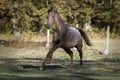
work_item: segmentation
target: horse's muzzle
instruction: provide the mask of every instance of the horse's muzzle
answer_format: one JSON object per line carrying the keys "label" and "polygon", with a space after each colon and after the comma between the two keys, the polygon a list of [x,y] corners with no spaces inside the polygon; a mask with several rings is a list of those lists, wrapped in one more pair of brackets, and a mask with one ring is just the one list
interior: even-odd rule
{"label": "horse's muzzle", "polygon": [[50,29],[50,24],[48,23],[44,25],[49,29]]}

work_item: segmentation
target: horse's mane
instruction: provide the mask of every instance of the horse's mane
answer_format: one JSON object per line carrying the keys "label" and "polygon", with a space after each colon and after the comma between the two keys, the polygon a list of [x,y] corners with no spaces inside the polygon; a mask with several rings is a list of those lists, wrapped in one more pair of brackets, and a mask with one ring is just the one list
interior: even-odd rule
{"label": "horse's mane", "polygon": [[48,8],[48,13],[51,12],[51,11],[59,13],[57,11],[57,10],[50,8],[49,10]]}
{"label": "horse's mane", "polygon": [[68,26],[66,22],[62,19],[57,11],[58,10],[53,9],[49,9],[48,11],[49,12],[47,13],[52,12],[56,13],[59,20],[64,26]]}
{"label": "horse's mane", "polygon": [[60,24],[56,25],[61,27],[62,28],[58,30],[57,28],[56,31],[60,31],[61,33],[59,34],[62,34],[62,38],[64,38],[64,36],[66,36],[68,32],[69,28],[67,24],[61,17],[57,11],[53,9],[49,9],[48,11],[48,15],[50,12],[54,12],[55,16],[55,18],[59,21],[56,21]]}

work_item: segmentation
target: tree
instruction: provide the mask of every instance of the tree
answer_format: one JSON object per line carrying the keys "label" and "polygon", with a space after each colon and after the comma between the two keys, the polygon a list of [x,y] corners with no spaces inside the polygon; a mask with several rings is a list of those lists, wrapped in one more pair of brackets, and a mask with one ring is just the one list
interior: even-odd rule
{"label": "tree", "polygon": [[[63,20],[71,26],[76,26],[74,25],[78,24],[82,27],[84,23],[88,22],[91,20],[92,20],[93,25],[97,26],[94,28],[98,28],[101,29],[108,25],[112,26],[111,27],[111,32],[119,33],[120,31],[118,27],[120,22],[120,17],[119,19],[120,13],[120,1],[118,0],[17,0],[18,4],[16,14],[16,16],[18,20],[19,24],[18,24],[21,29],[22,32],[40,32],[38,31],[42,28],[45,29],[47,28],[43,27],[46,21],[47,10],[51,7],[56,9],[60,14]],[[14,14],[12,8],[13,8],[14,0],[0,0],[0,25],[1,25],[0,29],[0,33],[5,33],[9,32],[9,33],[13,31],[11,19],[12,19]]]}

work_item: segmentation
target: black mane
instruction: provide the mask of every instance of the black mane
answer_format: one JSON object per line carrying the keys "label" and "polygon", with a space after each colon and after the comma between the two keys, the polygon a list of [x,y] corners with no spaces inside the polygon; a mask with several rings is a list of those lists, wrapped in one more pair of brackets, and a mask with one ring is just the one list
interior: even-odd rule
{"label": "black mane", "polygon": [[48,8],[48,13],[53,11],[54,12],[59,13],[54,9],[50,8],[49,10]]}

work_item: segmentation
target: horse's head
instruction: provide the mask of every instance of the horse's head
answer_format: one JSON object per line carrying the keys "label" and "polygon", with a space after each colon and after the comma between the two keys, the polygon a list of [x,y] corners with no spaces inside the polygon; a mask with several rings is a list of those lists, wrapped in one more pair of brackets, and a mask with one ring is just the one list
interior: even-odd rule
{"label": "horse's head", "polygon": [[58,12],[52,9],[49,9],[48,11],[47,18],[47,22],[46,26],[49,30],[50,28],[50,27],[54,22],[56,13]]}

